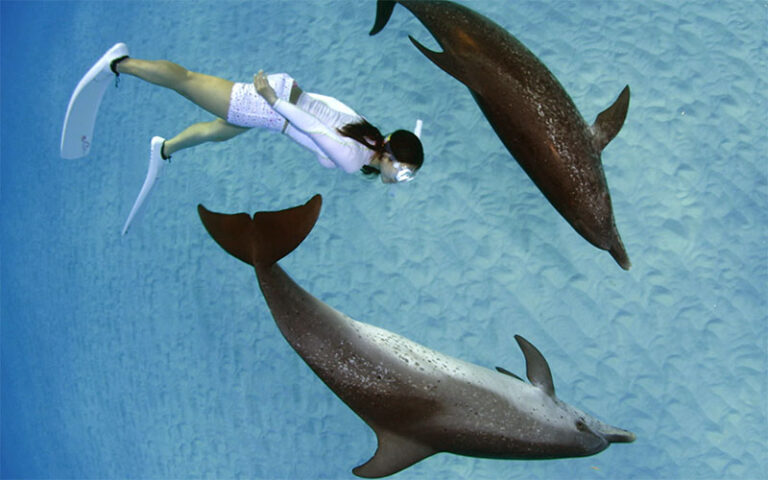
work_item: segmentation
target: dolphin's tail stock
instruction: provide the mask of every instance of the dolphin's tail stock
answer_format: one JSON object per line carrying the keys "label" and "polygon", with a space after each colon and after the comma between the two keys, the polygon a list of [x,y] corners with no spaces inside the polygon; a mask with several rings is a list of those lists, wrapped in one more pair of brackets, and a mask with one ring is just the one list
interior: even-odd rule
{"label": "dolphin's tail stock", "polygon": [[223,214],[209,211],[203,205],[198,205],[198,212],[203,224],[210,235],[222,248],[235,257],[253,266],[270,266],[291,252],[303,241],[313,228],[319,215],[323,198],[318,194],[311,198],[306,204],[279,211],[255,213],[252,219],[247,213]]}
{"label": "dolphin's tail stock", "polygon": [[378,0],[376,17],[374,25],[369,33],[372,36],[378,33],[384,28],[391,16],[397,2],[392,0]]}

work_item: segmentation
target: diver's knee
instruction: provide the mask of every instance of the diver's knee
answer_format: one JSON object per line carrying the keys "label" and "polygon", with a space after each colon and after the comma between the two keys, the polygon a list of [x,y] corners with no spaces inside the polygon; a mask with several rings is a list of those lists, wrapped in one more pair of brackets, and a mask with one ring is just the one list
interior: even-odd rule
{"label": "diver's knee", "polygon": [[218,118],[210,122],[208,122],[210,135],[209,134],[210,141],[217,142],[222,142],[228,140],[241,132],[241,129],[232,125],[220,118]]}

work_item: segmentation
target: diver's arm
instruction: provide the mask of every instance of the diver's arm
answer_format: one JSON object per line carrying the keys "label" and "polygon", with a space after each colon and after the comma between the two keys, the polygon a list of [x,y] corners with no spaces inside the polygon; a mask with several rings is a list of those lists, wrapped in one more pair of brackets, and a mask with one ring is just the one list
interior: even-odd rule
{"label": "diver's arm", "polygon": [[342,136],[334,129],[330,128],[315,117],[289,102],[278,99],[272,108],[289,121],[292,126],[309,137],[335,165],[349,173],[356,172],[360,168],[355,160],[358,151],[353,147],[354,141]]}
{"label": "diver's arm", "polygon": [[326,156],[326,155],[312,139],[312,138],[299,130],[289,123],[283,133],[290,138],[303,147],[309,150],[315,154],[319,163],[326,168],[336,168],[337,166],[333,161]]}
{"label": "diver's arm", "polygon": [[253,83],[258,94],[277,112],[297,128],[307,135],[318,134],[335,134],[335,132],[322,123],[319,119],[295,105],[291,103],[280,100],[277,96],[275,91],[269,84],[266,76],[262,70],[260,70],[254,77]]}
{"label": "diver's arm", "polygon": [[270,86],[268,82],[267,77],[264,73],[262,69],[256,75],[255,73],[253,80],[254,86],[258,94],[263,97],[266,102],[272,107],[278,98],[274,89]]}
{"label": "diver's arm", "polygon": [[359,167],[355,159],[358,151],[352,145],[354,141],[340,135],[335,129],[331,129],[316,117],[287,101],[277,98],[273,88],[268,83],[262,70],[254,76],[254,85],[258,93],[271,105],[273,109],[286,119],[293,127],[309,137],[315,143],[325,156],[331,160],[335,165],[349,173],[357,171]]}

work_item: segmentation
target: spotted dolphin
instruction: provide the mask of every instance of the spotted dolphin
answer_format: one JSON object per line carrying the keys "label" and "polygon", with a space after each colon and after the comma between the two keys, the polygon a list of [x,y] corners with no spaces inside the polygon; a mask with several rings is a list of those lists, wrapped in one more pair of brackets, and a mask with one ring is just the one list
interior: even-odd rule
{"label": "spotted dolphin", "polygon": [[601,152],[623,126],[629,103],[629,86],[625,87],[613,104],[599,115],[592,126],[587,125],[564,88],[542,62],[511,34],[488,18],[466,7],[447,1],[378,1],[376,21],[370,33],[374,35],[383,29],[391,15],[396,3],[400,3],[415,15],[436,39],[443,52],[430,51],[411,36],[410,40],[427,58],[468,87],[472,95],[502,142],[549,201],[581,236],[597,247],[608,251],[622,268],[629,269],[631,264],[615,224],[610,195],[601,162]]}
{"label": "spotted dolphin", "polygon": [[230,254],[254,267],[262,293],[280,331],[291,346],[332,391],[375,431],[379,446],[371,459],[353,470],[356,475],[370,478],[390,475],[438,452],[492,458],[537,459],[594,455],[616,442],[632,442],[635,438],[633,433],[610,426],[564,403],[556,397],[549,366],[539,351],[521,336],[515,337],[526,359],[529,384],[502,368],[495,371],[456,359],[425,347],[392,332],[352,319],[316,298],[296,284],[276,262],[299,245],[312,229],[319,215],[322,199],[318,194],[304,205],[277,212],[260,212],[251,217],[244,213],[232,215],[214,213],[198,205],[199,215],[209,234]]}

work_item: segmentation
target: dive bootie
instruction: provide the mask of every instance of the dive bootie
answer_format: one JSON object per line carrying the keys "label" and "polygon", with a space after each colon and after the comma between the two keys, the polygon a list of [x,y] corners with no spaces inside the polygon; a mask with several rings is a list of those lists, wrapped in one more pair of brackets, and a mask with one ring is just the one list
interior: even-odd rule
{"label": "dive bootie", "polygon": [[162,149],[165,139],[156,135],[151,141],[150,157],[147,175],[139,194],[131,210],[122,230],[122,235],[125,235],[131,224],[134,218],[145,202],[151,191],[165,162],[162,156]]}
{"label": "dive bootie", "polygon": [[95,121],[102,99],[107,87],[114,79],[116,74],[111,67],[112,61],[129,56],[128,47],[123,43],[117,43],[112,47],[93,65],[79,82],[70,99],[63,126],[61,141],[61,157],[68,159],[80,158],[87,155],[91,147]]}

